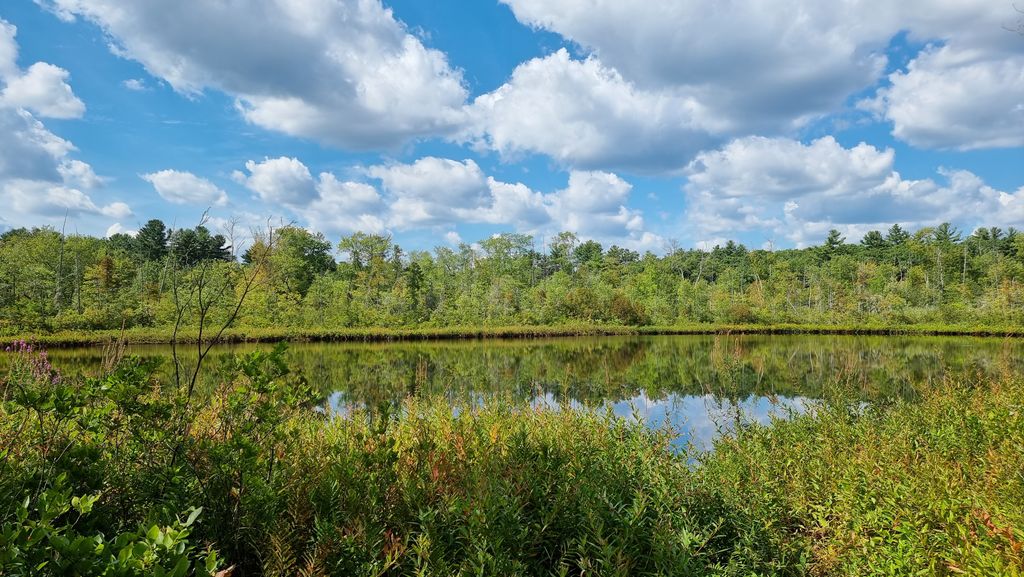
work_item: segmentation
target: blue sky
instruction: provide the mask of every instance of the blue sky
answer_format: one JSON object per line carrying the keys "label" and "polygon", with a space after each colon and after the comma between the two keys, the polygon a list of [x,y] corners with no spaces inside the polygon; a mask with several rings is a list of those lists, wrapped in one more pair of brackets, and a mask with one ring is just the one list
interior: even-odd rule
{"label": "blue sky", "polygon": [[733,238],[754,246],[801,246],[820,241],[834,227],[852,239],[895,223],[914,229],[950,220],[967,231],[981,225],[1024,227],[1024,38],[1012,31],[1020,16],[1007,1],[969,0],[947,3],[878,0],[722,2],[613,0],[398,0],[232,0],[181,8],[173,0],[6,0],[0,14],[0,227],[59,225],[67,213],[72,230],[99,235],[136,229],[150,217],[189,227],[208,209],[213,229],[234,221],[239,230],[283,220],[323,232],[333,240],[357,230],[390,234],[410,249],[477,240],[499,231],[518,231],[545,237],[564,229],[602,242],[661,252],[672,240],[684,246],[709,246]]}

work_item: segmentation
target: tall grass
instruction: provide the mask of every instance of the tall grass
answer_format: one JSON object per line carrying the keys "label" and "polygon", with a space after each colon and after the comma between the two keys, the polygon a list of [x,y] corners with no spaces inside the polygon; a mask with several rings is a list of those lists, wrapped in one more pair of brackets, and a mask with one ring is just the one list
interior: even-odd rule
{"label": "tall grass", "polygon": [[0,389],[0,575],[202,575],[231,569],[234,575],[955,575],[1019,575],[1024,569],[1024,459],[1024,389],[1020,381],[946,383],[923,391],[919,400],[872,407],[847,403],[822,404],[788,421],[745,426],[718,440],[710,453],[675,448],[669,433],[589,409],[535,408],[510,402],[455,406],[432,400],[408,401],[395,410],[380,409],[333,418],[316,408],[320,400],[299,376],[289,374],[281,352],[257,352],[235,360],[210,398],[187,404],[178,391],[152,381],[152,366],[128,359],[103,378],[67,383],[34,352],[23,351]]}
{"label": "tall grass", "polygon": [[[557,325],[411,327],[378,327],[323,329],[307,327],[280,327],[268,328],[237,326],[227,329],[221,338],[222,342],[232,343],[261,342],[373,342],[474,339],[507,339],[576,336],[640,335],[806,334],[853,335],[956,336],[1021,337],[1024,333],[1024,328],[1014,325],[1003,326],[964,324],[743,324],[699,323],[662,326],[642,326],[578,323]],[[132,344],[168,344],[175,338],[181,343],[194,343],[199,336],[195,330],[185,327],[175,334],[172,328],[149,327],[120,330],[81,330],[26,334],[11,333],[8,338],[28,338],[50,347],[66,347],[104,345],[122,339]]]}
{"label": "tall grass", "polygon": [[871,408],[823,406],[811,414],[768,426],[754,425],[716,443],[714,453],[702,458],[699,475],[717,485],[729,506],[743,509],[764,522],[764,528],[782,548],[806,556],[811,573],[821,575],[1020,575],[1024,569],[1024,392],[1019,379],[981,383],[947,382],[921,390],[921,400]]}

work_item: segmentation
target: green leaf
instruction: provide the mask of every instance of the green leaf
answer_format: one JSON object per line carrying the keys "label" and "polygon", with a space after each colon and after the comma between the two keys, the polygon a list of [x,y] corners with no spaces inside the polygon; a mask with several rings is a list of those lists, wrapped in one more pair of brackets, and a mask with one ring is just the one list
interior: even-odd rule
{"label": "green leaf", "polygon": [[184,521],[183,526],[187,527],[192,525],[196,520],[202,512],[203,508],[199,507],[200,508],[193,508],[185,522]]}

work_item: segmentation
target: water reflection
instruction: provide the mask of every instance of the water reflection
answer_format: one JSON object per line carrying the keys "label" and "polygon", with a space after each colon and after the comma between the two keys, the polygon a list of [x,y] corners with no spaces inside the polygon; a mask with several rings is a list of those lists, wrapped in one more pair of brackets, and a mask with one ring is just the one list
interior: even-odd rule
{"label": "water reflection", "polygon": [[[989,377],[1022,373],[1024,342],[1010,339],[825,336],[669,336],[663,337],[613,337],[531,340],[393,343],[389,344],[293,344],[288,352],[293,367],[324,393],[324,409],[345,414],[353,408],[370,408],[397,403],[408,396],[439,397],[455,402],[481,403],[496,398],[542,406],[584,406],[611,410],[622,416],[639,418],[653,427],[670,426],[685,434],[680,438],[705,448],[715,436],[745,421],[763,422],[805,410],[815,400],[841,394],[868,403],[908,397],[948,376]],[[98,349],[51,350],[52,363],[66,373],[96,374],[102,363],[102,351]],[[202,387],[211,387],[226,355],[256,349],[255,345],[216,348],[204,370]],[[169,347],[133,347],[130,353],[146,357],[170,357]],[[164,362],[160,379],[169,382],[174,370],[169,362]],[[187,348],[179,353],[186,365],[195,361]]]}

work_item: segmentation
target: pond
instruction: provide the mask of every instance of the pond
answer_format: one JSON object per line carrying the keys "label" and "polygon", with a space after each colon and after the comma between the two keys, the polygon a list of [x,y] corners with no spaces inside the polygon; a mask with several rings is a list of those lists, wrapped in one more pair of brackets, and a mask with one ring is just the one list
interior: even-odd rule
{"label": "pond", "polygon": [[[414,395],[480,403],[495,399],[557,407],[565,403],[614,411],[618,415],[642,419],[652,427],[670,426],[699,447],[707,447],[716,435],[745,421],[765,421],[805,410],[813,402],[837,395],[867,403],[914,397],[923,389],[946,377],[1000,377],[1024,372],[1024,340],[953,337],[895,337],[746,335],[718,336],[589,337],[528,340],[486,340],[384,343],[295,343],[287,349],[292,367],[323,392],[324,409],[343,414],[355,408],[373,408]],[[101,369],[104,353],[100,348],[50,350],[52,363],[65,374],[95,374]],[[226,355],[273,345],[236,345],[215,348],[204,368],[204,387],[210,387]],[[169,346],[134,346],[129,352],[140,357],[171,357]],[[179,352],[187,365],[195,359],[194,346],[183,346]],[[170,360],[162,365],[160,379],[170,379]]]}

